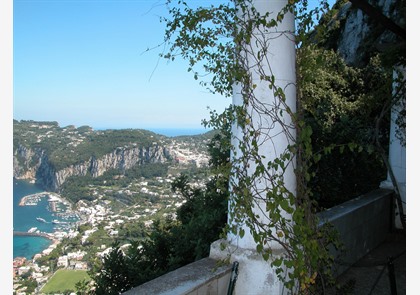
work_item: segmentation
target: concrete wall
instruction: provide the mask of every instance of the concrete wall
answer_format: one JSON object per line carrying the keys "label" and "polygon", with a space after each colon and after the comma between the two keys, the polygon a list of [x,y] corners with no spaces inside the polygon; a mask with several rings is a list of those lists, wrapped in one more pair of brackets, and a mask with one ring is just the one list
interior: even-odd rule
{"label": "concrete wall", "polygon": [[340,233],[341,240],[344,244],[345,252],[339,254],[332,249],[331,251],[335,255],[336,268],[336,276],[340,275],[361,258],[380,244],[385,241],[387,235],[391,230],[393,222],[392,205],[392,199],[393,191],[385,189],[378,189],[317,214],[321,221],[320,226],[329,221]]}
{"label": "concrete wall", "polygon": [[216,260],[209,258],[204,258],[168,273],[144,284],[134,288],[122,294],[125,295],[194,295],[210,295],[227,294],[231,273],[232,265],[220,265]]}

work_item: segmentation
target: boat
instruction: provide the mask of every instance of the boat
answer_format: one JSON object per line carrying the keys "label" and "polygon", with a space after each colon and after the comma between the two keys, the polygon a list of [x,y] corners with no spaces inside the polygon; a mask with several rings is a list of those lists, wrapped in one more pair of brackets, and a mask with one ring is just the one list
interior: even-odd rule
{"label": "boat", "polygon": [[46,220],[40,217],[37,217],[36,219],[41,222],[47,223]]}

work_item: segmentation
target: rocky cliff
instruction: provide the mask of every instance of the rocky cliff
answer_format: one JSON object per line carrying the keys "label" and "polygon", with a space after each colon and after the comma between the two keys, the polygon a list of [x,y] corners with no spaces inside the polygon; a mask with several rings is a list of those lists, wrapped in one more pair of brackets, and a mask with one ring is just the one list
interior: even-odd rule
{"label": "rocky cliff", "polygon": [[121,171],[132,168],[137,165],[141,165],[145,163],[163,163],[169,160],[169,153],[166,148],[158,145],[154,145],[149,147],[123,148],[118,148],[107,154],[99,158],[92,156],[86,161],[66,167],[57,171],[50,162],[46,151],[40,148],[29,148],[22,145],[18,145],[14,152],[13,159],[13,177],[19,179],[28,179],[35,180],[48,190],[57,191],[67,178],[73,176],[84,176],[89,175],[95,177],[99,176],[111,169],[117,169]]}
{"label": "rocky cliff", "polygon": [[[384,23],[383,19],[369,15],[366,11],[349,1],[341,0],[336,3],[333,7],[330,14],[326,18],[328,35],[324,41],[324,46],[336,50],[344,58],[347,64],[357,66],[364,66],[372,55],[379,52],[389,51],[398,49],[401,51],[405,51],[405,38],[391,31]],[[368,2],[373,10],[373,14],[381,14],[403,30],[405,30],[405,1],[401,0],[369,0]]]}

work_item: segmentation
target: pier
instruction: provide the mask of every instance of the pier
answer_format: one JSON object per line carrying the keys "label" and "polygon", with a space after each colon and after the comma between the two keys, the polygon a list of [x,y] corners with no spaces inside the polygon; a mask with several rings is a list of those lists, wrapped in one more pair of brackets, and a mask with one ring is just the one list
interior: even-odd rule
{"label": "pier", "polygon": [[42,237],[47,238],[51,240],[54,240],[54,237],[52,235],[45,233],[39,232],[41,233],[33,232],[15,231],[13,231],[13,235],[16,236],[29,236]]}

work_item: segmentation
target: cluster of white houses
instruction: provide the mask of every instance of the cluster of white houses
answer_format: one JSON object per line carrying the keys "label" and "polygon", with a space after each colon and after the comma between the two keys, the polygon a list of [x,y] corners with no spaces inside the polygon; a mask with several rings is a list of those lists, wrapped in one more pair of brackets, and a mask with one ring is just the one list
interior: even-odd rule
{"label": "cluster of white houses", "polygon": [[177,163],[182,164],[194,164],[198,167],[204,167],[208,165],[209,161],[209,157],[207,153],[203,152],[199,152],[198,149],[193,149],[193,147],[189,145],[182,144],[176,141],[172,141],[168,148],[172,157]]}

